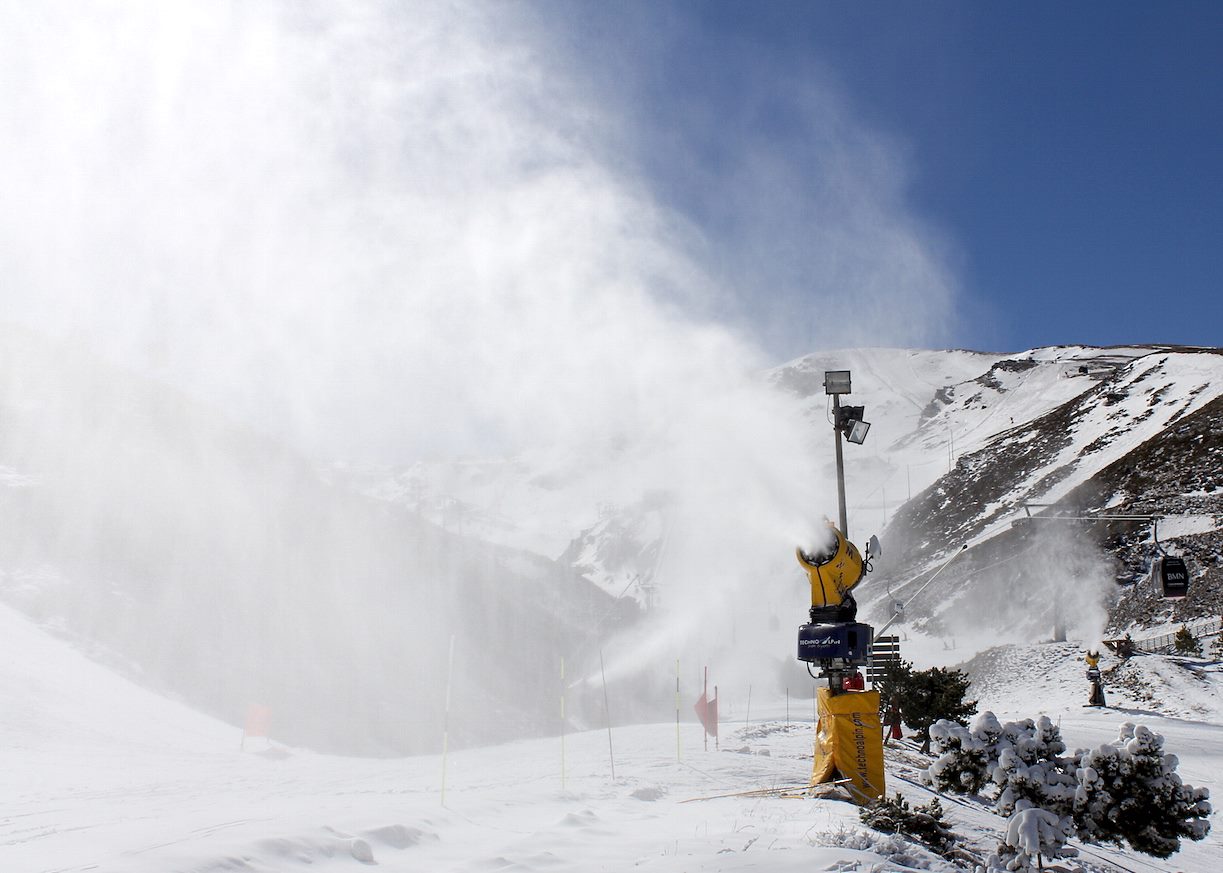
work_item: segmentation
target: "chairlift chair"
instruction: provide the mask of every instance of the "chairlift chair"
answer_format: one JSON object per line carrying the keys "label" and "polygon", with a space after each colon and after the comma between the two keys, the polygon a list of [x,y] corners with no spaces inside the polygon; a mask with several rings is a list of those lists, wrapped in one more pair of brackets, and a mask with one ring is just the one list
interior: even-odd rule
{"label": "chairlift chair", "polygon": [[1152,563],[1151,578],[1157,594],[1165,599],[1183,599],[1188,596],[1189,574],[1186,563],[1182,557],[1168,554],[1158,539],[1158,518],[1154,518],[1152,536],[1158,554]]}
{"label": "chairlift chair", "polygon": [[1187,597],[1189,584],[1189,572],[1185,561],[1181,557],[1164,553],[1159,555],[1153,562],[1151,574],[1153,583],[1157,594],[1166,599],[1183,599]]}

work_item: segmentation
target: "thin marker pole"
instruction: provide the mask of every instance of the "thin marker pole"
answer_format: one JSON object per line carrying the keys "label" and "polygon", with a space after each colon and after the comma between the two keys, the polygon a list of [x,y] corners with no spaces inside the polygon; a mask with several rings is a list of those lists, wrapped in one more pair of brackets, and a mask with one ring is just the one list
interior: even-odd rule
{"label": "thin marker pole", "polygon": [[604,667],[604,663],[602,650],[600,650],[600,665],[605,703],[605,712],[606,716],[609,747],[609,755],[611,767],[611,774],[613,781],[615,780],[614,755],[608,698],[607,686]]}
{"label": "thin marker pole", "polygon": [[560,699],[560,714],[561,726],[560,741],[561,763],[561,787],[564,792],[566,785],[565,737],[565,669],[563,655],[560,659],[560,678],[561,682]]}
{"label": "thin marker pole", "polygon": [[680,721],[680,660],[676,659],[676,693],[675,697],[676,711],[676,745],[677,763],[681,761],[681,744]]}
{"label": "thin marker pole", "polygon": [[449,643],[448,665],[444,715],[442,768],[441,791],[441,805],[445,806],[446,781],[448,750],[448,726],[450,710],[455,637],[452,633]]}
{"label": "thin marker pole", "polygon": [[750,710],[752,687],[749,683],[749,687],[747,699],[747,704],[745,720],[745,727],[750,726]]}

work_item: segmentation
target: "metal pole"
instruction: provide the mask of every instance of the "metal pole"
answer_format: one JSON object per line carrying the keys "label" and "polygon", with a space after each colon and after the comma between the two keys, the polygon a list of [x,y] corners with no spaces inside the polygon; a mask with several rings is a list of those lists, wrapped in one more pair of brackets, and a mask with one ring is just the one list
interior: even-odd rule
{"label": "metal pole", "polygon": [[452,633],[449,642],[449,649],[443,729],[442,773],[441,782],[441,805],[445,807],[448,742],[448,729],[450,710],[455,637]]}
{"label": "metal pole", "polygon": [[677,764],[681,759],[681,745],[680,722],[680,660],[676,660],[676,694],[675,698],[676,708],[676,742]]}
{"label": "metal pole", "polygon": [[846,500],[845,496],[844,469],[842,449],[842,436],[840,426],[840,407],[838,394],[833,394],[833,406],[836,466],[837,470],[839,521],[841,534],[848,540]]}
{"label": "metal pole", "polygon": [[565,665],[563,655],[560,659],[560,678],[561,682],[560,697],[560,724],[561,728],[560,741],[561,785],[562,792],[565,792],[566,778],[565,741]]}
{"label": "metal pole", "polygon": [[[705,665],[704,673],[703,696],[706,702],[707,707],[709,699],[707,694],[708,688],[707,682],[708,676],[708,667]],[[708,747],[707,743],[708,733],[707,729],[705,729],[704,720],[703,719],[703,729],[704,749],[707,753]]]}
{"label": "metal pole", "polygon": [[614,758],[614,753],[612,741],[612,731],[610,721],[610,713],[608,701],[608,696],[602,650],[600,650],[600,666],[605,702],[605,713],[606,717],[609,747],[609,756],[611,767],[611,778],[615,781]]}

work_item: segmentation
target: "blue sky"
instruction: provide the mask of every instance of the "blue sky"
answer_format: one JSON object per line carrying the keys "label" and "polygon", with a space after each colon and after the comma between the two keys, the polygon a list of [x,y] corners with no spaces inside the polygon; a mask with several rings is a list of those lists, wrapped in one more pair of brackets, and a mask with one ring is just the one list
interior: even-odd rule
{"label": "blue sky", "polygon": [[[1223,4],[1219,3],[703,2],[589,4],[543,3],[538,6],[604,105],[629,116],[638,129],[634,157],[659,193],[715,239],[743,233],[719,190],[718,178],[743,162],[743,151],[767,142],[797,168],[796,184],[825,185],[802,174],[822,128],[802,117],[807,104],[796,96],[816,89],[869,134],[864,150],[880,144],[903,163],[902,209],[925,227],[960,285],[956,321],[939,339],[948,344],[1005,351],[1058,343],[1117,344],[1147,342],[1223,345]],[[742,305],[769,335],[767,291]],[[777,332],[779,346],[802,342]]]}

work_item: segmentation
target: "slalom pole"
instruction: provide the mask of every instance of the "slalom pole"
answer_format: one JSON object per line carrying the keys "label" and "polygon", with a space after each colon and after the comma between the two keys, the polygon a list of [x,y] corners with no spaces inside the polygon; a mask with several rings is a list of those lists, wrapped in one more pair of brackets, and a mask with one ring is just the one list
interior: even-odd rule
{"label": "slalom pole", "polygon": [[566,783],[565,738],[565,668],[563,655],[560,659],[560,678],[561,682],[560,697],[560,717],[561,725],[560,742],[561,764],[561,784],[562,792],[565,791]]}
{"label": "slalom pole", "polygon": [[680,721],[680,660],[676,659],[676,693],[675,698],[676,710],[676,745],[677,763],[681,762],[681,744]]}
{"label": "slalom pole", "polygon": [[752,687],[749,683],[745,720],[745,728],[750,725],[750,708],[752,691]]}
{"label": "slalom pole", "polygon": [[455,637],[452,633],[449,643],[449,648],[447,678],[444,714],[442,767],[441,790],[441,806],[445,806],[446,781],[448,750],[448,726],[450,710]]}
{"label": "slalom pole", "polygon": [[603,653],[600,648],[600,667],[603,685],[603,689],[605,701],[605,713],[606,717],[609,747],[609,756],[611,767],[611,774],[613,781],[615,780],[614,755],[612,740],[612,731],[610,719],[610,712],[608,702],[608,696],[603,657]]}
{"label": "slalom pole", "polygon": [[[704,678],[703,695],[706,702],[706,707],[708,704],[708,696],[707,694],[708,686],[707,682],[708,678],[708,668],[706,664],[704,671]],[[703,729],[704,751],[708,752],[708,731]]]}
{"label": "slalom pole", "polygon": [[786,696],[786,720],[787,728],[790,724],[790,704],[789,691],[788,686],[785,690]]}

